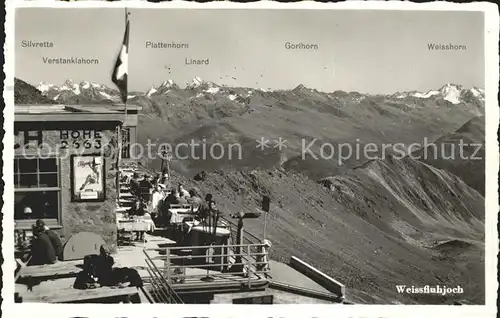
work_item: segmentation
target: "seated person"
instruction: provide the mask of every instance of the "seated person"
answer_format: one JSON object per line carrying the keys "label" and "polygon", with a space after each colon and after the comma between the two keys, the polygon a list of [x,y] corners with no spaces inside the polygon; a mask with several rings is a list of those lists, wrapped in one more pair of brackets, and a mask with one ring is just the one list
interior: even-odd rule
{"label": "seated person", "polygon": [[100,252],[98,256],[97,261],[96,273],[99,280],[100,285],[105,286],[111,286],[115,283],[112,280],[112,270],[114,263],[114,259],[111,255],[111,247],[108,245],[101,245]]}
{"label": "seated person", "polygon": [[131,216],[144,216],[146,212],[145,209],[144,205],[141,200],[136,200],[131,208],[127,210],[127,213]]}
{"label": "seated person", "polygon": [[149,201],[151,190],[153,187],[153,186],[150,179],[147,175],[144,175],[143,179],[139,182],[140,192],[140,198],[146,201]]}
{"label": "seated person", "polygon": [[79,272],[75,281],[73,287],[77,289],[91,289],[103,286],[113,286],[112,275],[112,267],[114,264],[114,259],[109,254],[109,247],[102,245],[100,248],[100,255],[87,255],[84,257],[83,270]]}
{"label": "seated person", "polygon": [[32,257],[28,265],[37,265],[54,264],[56,260],[56,252],[53,247],[49,237],[44,231],[34,225],[32,226],[33,236],[33,240],[31,245],[32,253]]}
{"label": "seated person", "polygon": [[200,207],[198,211],[198,214],[201,219],[207,219],[207,218],[212,216],[214,211],[216,210],[216,205],[214,200],[213,199],[212,194],[208,193],[205,197],[205,201]]}
{"label": "seated person", "polygon": [[172,189],[168,196],[165,199],[166,202],[170,204],[179,204],[179,196],[175,189]]}
{"label": "seated person", "polygon": [[122,183],[126,183],[126,184],[130,182],[129,177],[126,175],[121,175],[120,178],[120,182]]}
{"label": "seated person", "polygon": [[135,172],[131,180],[130,181],[130,191],[134,196],[139,197],[140,195],[139,176],[139,174]]}
{"label": "seated person", "polygon": [[100,285],[98,282],[98,278],[96,272],[96,268],[95,264],[85,260],[89,260],[86,257],[84,260],[84,266],[82,271],[78,273],[73,285],[73,288],[78,289],[92,289],[100,287]]}
{"label": "seated person", "polygon": [[[129,216],[137,216],[144,217],[146,213],[145,206],[143,202],[139,200],[136,200],[134,206],[130,208],[127,212],[128,212]],[[136,235],[136,240],[139,241],[143,241],[144,239],[144,231],[135,231]]]}
{"label": "seated person", "polygon": [[37,220],[35,225],[40,231],[44,232],[48,236],[53,247],[55,251],[57,259],[61,260],[62,258],[63,249],[63,245],[61,240],[59,236],[53,231],[48,228],[45,224],[43,220],[39,219],[40,220]]}
{"label": "seated person", "polygon": [[116,286],[120,287],[133,286],[139,287],[143,286],[142,280],[136,269],[128,268],[113,268],[114,260],[110,253],[110,247],[106,245],[101,246],[99,255],[87,255],[84,259],[84,268],[78,275],[73,286],[77,289],[87,289],[96,288],[102,286]]}
{"label": "seated person", "polygon": [[187,205],[188,203],[187,197],[185,196],[183,192],[179,192],[178,204],[183,205]]}
{"label": "seated person", "polygon": [[179,196],[184,196],[186,198],[190,196],[188,191],[184,189],[183,185],[179,183],[178,188]]}
{"label": "seated person", "polygon": [[201,220],[203,222],[209,226],[211,227],[213,226],[217,226],[221,214],[217,207],[215,200],[213,200],[212,194],[208,193],[205,197],[205,201],[203,205],[198,209],[198,216]]}
{"label": "seated person", "polygon": [[136,269],[132,268],[125,267],[121,268],[112,268],[112,276],[113,286],[117,286],[121,288],[126,287],[142,287],[143,283],[142,279]]}
{"label": "seated person", "polygon": [[197,208],[203,204],[203,200],[198,195],[197,190],[193,188],[189,191],[190,197],[187,199],[189,204],[190,204],[194,207],[192,208]]}
{"label": "seated person", "polygon": [[168,195],[168,196],[159,203],[158,210],[159,218],[164,225],[170,224],[171,214],[170,209],[172,204],[179,204],[179,201],[176,195],[176,191],[173,189]]}

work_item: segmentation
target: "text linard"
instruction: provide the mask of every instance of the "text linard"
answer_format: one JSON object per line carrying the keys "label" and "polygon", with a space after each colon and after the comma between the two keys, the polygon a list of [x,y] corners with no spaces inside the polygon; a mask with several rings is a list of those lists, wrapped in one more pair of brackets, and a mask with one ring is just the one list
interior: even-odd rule
{"label": "text linard", "polygon": [[159,49],[188,49],[190,44],[186,43],[180,43],[172,41],[172,42],[151,41],[147,41],[145,42],[145,46],[146,48]]}
{"label": "text linard", "polygon": [[38,41],[26,40],[22,40],[21,43],[21,47],[24,48],[52,48],[54,47],[54,43],[50,41]]}
{"label": "text linard", "polygon": [[188,65],[209,65],[210,61],[207,57],[207,59],[199,59],[185,58],[185,64]]}

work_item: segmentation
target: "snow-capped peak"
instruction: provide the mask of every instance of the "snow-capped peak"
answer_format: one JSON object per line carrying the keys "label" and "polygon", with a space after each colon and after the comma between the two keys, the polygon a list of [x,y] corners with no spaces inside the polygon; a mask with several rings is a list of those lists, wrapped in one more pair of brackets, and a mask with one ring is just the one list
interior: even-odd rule
{"label": "snow-capped peak", "polygon": [[307,89],[303,84],[300,84],[293,89],[294,91],[295,89],[295,91]]}
{"label": "snow-capped peak", "polygon": [[463,89],[463,87],[459,85],[453,84],[447,83],[449,84],[444,85],[439,91],[443,98],[444,99],[454,104],[458,104],[462,101],[460,101],[460,96]]}
{"label": "snow-capped peak", "polygon": [[458,104],[462,102],[463,94],[469,90],[472,95],[480,100],[484,100],[484,90],[476,87],[473,87],[469,89],[465,89],[462,85],[447,83],[437,90],[433,89],[428,91],[424,93],[416,91],[399,92],[390,96],[400,99],[408,97],[413,97],[425,99],[436,96],[448,101],[453,104]]}
{"label": "snow-capped peak", "polygon": [[169,80],[164,81],[158,86],[152,86],[148,91],[146,94],[147,97],[151,97],[154,94],[158,92],[159,92],[159,94],[167,92],[173,87],[175,86],[175,84],[173,80],[169,79]]}
{"label": "snow-capped peak", "polygon": [[69,79],[67,79],[63,84],[63,86],[72,87],[76,84],[75,83],[73,80]]}
{"label": "snow-capped peak", "polygon": [[473,95],[478,98],[483,98],[485,93],[483,89],[478,88],[474,86],[470,90]]}
{"label": "snow-capped peak", "polygon": [[157,92],[157,90],[154,86],[150,88],[146,94],[146,96],[150,97],[151,95]]}
{"label": "snow-capped peak", "polygon": [[84,81],[80,83],[81,88],[86,89],[90,88],[91,84],[91,83],[87,81]]}
{"label": "snow-capped peak", "polygon": [[161,85],[159,87],[171,88],[174,84],[174,81],[170,79],[166,81],[163,81]]}
{"label": "snow-capped peak", "polygon": [[191,82],[191,83],[187,85],[187,86],[191,88],[195,88],[201,85],[202,83],[203,85],[203,80],[199,77],[194,77]]}
{"label": "snow-capped peak", "polygon": [[54,87],[54,85],[52,84],[46,83],[42,81],[35,87],[42,93],[44,94],[45,93],[50,89]]}
{"label": "snow-capped peak", "polygon": [[59,88],[62,90],[68,90],[72,91],[75,95],[79,95],[81,93],[80,88],[80,87],[78,84],[74,83],[74,81],[70,79],[69,79],[65,81],[65,83]]}

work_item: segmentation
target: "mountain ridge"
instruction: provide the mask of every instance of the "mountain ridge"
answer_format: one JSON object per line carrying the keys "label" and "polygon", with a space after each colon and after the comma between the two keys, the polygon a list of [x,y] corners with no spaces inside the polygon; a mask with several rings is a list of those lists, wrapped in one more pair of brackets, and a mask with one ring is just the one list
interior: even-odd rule
{"label": "mountain ridge", "polygon": [[[359,95],[371,97],[382,96],[395,99],[416,98],[424,99],[440,97],[454,104],[460,104],[462,95],[469,93],[481,101],[484,101],[484,89],[476,87],[465,88],[463,85],[448,83],[442,86],[438,89],[431,89],[426,92],[408,91],[384,94],[370,94],[347,91],[321,92],[315,89],[309,88],[302,84],[290,89],[282,89],[270,90],[240,87],[234,86],[235,89],[245,89],[249,91],[268,92],[281,92],[285,91],[300,92],[312,92],[320,94],[332,95],[341,92],[355,96]],[[108,100],[113,103],[119,100],[119,93],[117,89],[106,87],[108,86],[87,81],[83,81],[78,84],[69,79],[59,86],[51,83],[40,82],[36,87],[43,95],[55,100],[61,98],[61,92],[71,92],[75,95],[81,95],[82,91],[92,88],[100,90],[101,95],[99,100]],[[215,94],[221,90],[225,90],[228,86],[205,81],[198,77],[194,77],[191,83],[186,83],[185,89],[181,87],[171,79],[164,81],[158,85],[154,85],[144,92],[134,92],[129,94],[130,99],[140,96],[152,97],[168,93],[171,90],[192,90],[201,87],[212,88],[204,90],[205,92]],[[70,97],[63,97],[63,103],[65,98]]]}

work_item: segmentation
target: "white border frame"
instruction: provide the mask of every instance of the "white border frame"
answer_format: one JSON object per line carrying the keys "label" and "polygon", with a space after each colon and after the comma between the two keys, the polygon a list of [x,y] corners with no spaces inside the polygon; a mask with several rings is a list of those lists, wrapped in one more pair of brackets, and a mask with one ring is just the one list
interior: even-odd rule
{"label": "white border frame", "polygon": [[[60,2],[52,1],[7,1],[6,6],[7,15],[5,25],[6,39],[4,49],[6,64],[4,64],[5,81],[4,98],[6,106],[4,113],[4,149],[12,151],[3,151],[3,171],[5,185],[4,193],[3,220],[4,238],[2,249],[5,260],[2,269],[5,274],[2,295],[4,301],[2,305],[3,315],[8,318],[35,314],[53,318],[78,316],[83,317],[184,317],[193,316],[218,318],[245,317],[389,317],[496,317],[497,273],[498,234],[496,229],[499,209],[498,192],[499,146],[497,140],[497,132],[499,121],[498,93],[499,67],[499,24],[498,5],[486,2],[462,4],[439,2],[421,4],[395,1],[383,2],[373,1],[351,1],[339,3],[317,3],[310,1],[295,3],[280,3],[268,1],[249,3],[216,2],[208,3],[198,3],[179,1],[160,3],[151,3],[140,1],[103,2],[97,1]],[[13,200],[12,175],[13,163],[13,134],[9,134],[13,129],[14,110],[13,106],[14,64],[14,10],[23,7],[83,8],[123,8],[232,9],[289,9],[334,10],[345,9],[382,10],[481,11],[485,14],[485,109],[486,116],[485,139],[487,144],[486,151],[485,236],[486,245],[485,250],[486,282],[485,305],[460,306],[428,305],[276,305],[269,306],[240,305],[236,308],[232,305],[189,305],[188,311],[186,305],[160,305],[142,304],[138,305],[64,304],[13,304],[14,286],[10,273],[14,273],[13,245],[13,213],[11,207]]]}

